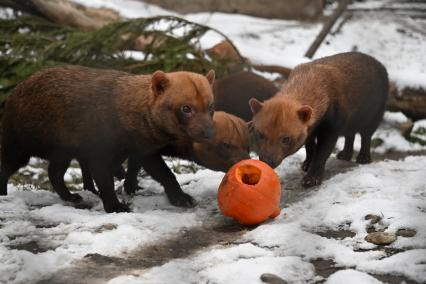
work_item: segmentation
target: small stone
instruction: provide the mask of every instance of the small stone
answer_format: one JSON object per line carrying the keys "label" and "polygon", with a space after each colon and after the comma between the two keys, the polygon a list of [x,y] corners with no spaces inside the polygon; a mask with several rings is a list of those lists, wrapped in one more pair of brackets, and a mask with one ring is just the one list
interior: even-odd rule
{"label": "small stone", "polygon": [[397,236],[405,237],[409,238],[410,237],[414,237],[416,235],[416,231],[413,229],[405,228],[401,228],[403,229],[399,229],[396,233]]}
{"label": "small stone", "polygon": [[379,220],[380,222],[382,218],[380,216],[372,214],[368,214],[365,216],[365,220],[371,220],[370,222],[371,224],[375,224],[379,222]]}
{"label": "small stone", "polygon": [[100,233],[105,231],[109,231],[113,230],[117,228],[117,225],[112,223],[108,223],[104,224],[98,228],[97,228],[95,232]]}
{"label": "small stone", "polygon": [[260,278],[263,282],[271,284],[287,284],[287,281],[286,281],[280,277],[274,274],[268,273],[263,273]]}
{"label": "small stone", "polygon": [[376,228],[372,225],[368,225],[370,226],[367,226],[367,233],[371,233],[376,232]]}
{"label": "small stone", "polygon": [[365,238],[366,241],[377,245],[388,245],[392,243],[396,240],[396,235],[392,233],[382,232],[371,232],[373,233],[369,233]]}

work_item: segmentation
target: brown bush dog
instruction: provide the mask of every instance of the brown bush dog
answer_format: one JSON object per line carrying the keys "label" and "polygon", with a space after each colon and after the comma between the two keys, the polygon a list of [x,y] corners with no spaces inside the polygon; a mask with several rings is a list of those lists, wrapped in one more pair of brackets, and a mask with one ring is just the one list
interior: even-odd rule
{"label": "brown bush dog", "polygon": [[[215,112],[214,117],[214,122],[216,133],[212,139],[204,142],[193,142],[187,139],[181,139],[163,148],[159,151],[161,155],[182,158],[196,163],[210,169],[218,171],[226,171],[237,162],[244,159],[249,159],[249,133],[246,123],[241,119],[233,115],[222,112]],[[137,176],[142,166],[145,170],[145,166],[137,162],[141,159],[136,159],[131,155],[128,160],[128,167],[124,184],[125,191],[129,194],[134,194],[138,187]],[[165,177],[164,172],[159,172],[158,175],[152,177],[161,184],[167,184],[169,178]]]}
{"label": "brown bush dog", "polygon": [[252,125],[259,148],[259,158],[273,167],[278,166],[284,158],[296,152],[301,146],[305,145],[306,151],[306,159],[301,168],[307,172],[302,183],[306,187],[317,185],[321,183],[326,161],[330,155],[339,136],[345,136],[344,150],[337,154],[338,159],[351,160],[353,153],[353,147],[354,137],[357,132],[361,135],[361,148],[357,159],[358,163],[367,163],[371,162],[370,151],[371,137],[382,119],[388,94],[389,85],[387,71],[383,65],[372,57],[358,52],[348,52],[322,58],[296,67],[291,73],[288,81],[281,91],[273,98],[262,103],[254,99],[250,100],[250,106],[254,114]]}
{"label": "brown bush dog", "polygon": [[71,194],[64,184],[63,176],[73,157],[86,163],[99,189],[101,198],[106,212],[116,212],[129,211],[128,207],[120,203],[114,191],[113,173],[117,165],[132,153],[137,153],[140,162],[147,173],[154,177],[160,172],[168,172],[173,182],[164,185],[168,199],[174,206],[193,206],[193,199],[183,192],[170,170],[163,160],[158,150],[176,140],[188,138],[201,141],[212,138],[214,134],[213,119],[213,102],[212,85],[214,81],[214,72],[210,71],[206,77],[194,73],[186,72],[165,73],[159,70],[151,75],[132,75],[124,72],[88,68],[80,66],[65,65],[46,69],[34,74],[17,86],[7,99],[3,116],[3,129],[1,153],[0,195],[7,195],[7,183],[10,176],[29,161],[30,156],[37,156],[49,160],[48,174],[53,187],[63,200],[77,202],[82,198],[77,194]]}
{"label": "brown bush dog", "polygon": [[188,152],[188,157],[197,163],[211,170],[226,172],[236,163],[242,160],[250,158],[249,135],[247,124],[244,120],[234,115],[220,111],[215,111],[213,119],[216,131],[216,135],[208,141],[204,142],[194,142],[191,149]]}
{"label": "brown bush dog", "polygon": [[[219,111],[214,113],[213,119],[215,130],[215,134],[213,138],[209,140],[201,142],[194,142],[189,139],[181,139],[160,149],[159,152],[162,156],[167,156],[176,157],[192,161],[209,169],[225,172],[238,161],[250,158],[249,153],[249,134],[247,124],[241,119],[233,115]],[[128,165],[128,169],[124,185],[125,191],[129,194],[134,194],[138,187],[137,175],[141,168],[141,166],[137,159],[129,158]],[[84,188],[97,194],[92,180],[90,171],[84,162],[80,161],[82,171]],[[156,179],[160,184],[165,184],[170,183],[166,180],[171,177],[163,172],[160,172]],[[114,175],[118,177],[121,175],[119,170],[123,168],[120,165],[118,173]]]}
{"label": "brown bush dog", "polygon": [[248,103],[251,98],[255,98],[260,101],[266,100],[274,96],[279,90],[272,82],[257,74],[245,71],[235,73],[231,74],[215,81],[213,87],[215,110],[218,111],[223,111],[237,116],[249,122],[253,116],[250,107]]}

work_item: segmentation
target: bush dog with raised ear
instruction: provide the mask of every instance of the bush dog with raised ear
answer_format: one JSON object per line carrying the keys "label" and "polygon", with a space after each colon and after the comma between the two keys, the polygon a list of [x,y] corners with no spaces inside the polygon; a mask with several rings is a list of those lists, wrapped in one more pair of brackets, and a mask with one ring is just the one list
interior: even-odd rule
{"label": "bush dog with raised ear", "polygon": [[[209,169],[220,171],[226,171],[237,162],[245,159],[249,159],[249,135],[246,123],[241,119],[233,115],[222,112],[214,112],[214,123],[216,134],[212,139],[204,142],[193,142],[187,139],[181,139],[167,146],[160,150],[160,155],[176,157],[188,160],[193,161]],[[126,175],[124,186],[125,191],[129,194],[134,194],[138,186],[137,175],[141,168],[145,166],[138,162],[140,160],[131,155],[128,160],[128,168]],[[165,172],[159,172],[155,175],[151,175],[155,180],[164,185],[171,182],[171,178],[165,175]]]}
{"label": "bush dog with raised ear", "polygon": [[344,150],[338,153],[337,158],[344,160],[351,160],[353,153],[353,147],[354,137],[357,132],[361,135],[361,148],[357,158],[358,163],[367,163],[371,162],[370,151],[371,137],[377,128],[383,116],[387,99],[389,82],[387,72],[384,66],[371,56],[356,52],[348,52],[326,57],[298,66],[292,71],[288,80],[278,95],[262,103],[255,99],[250,99],[250,106],[254,115],[252,124],[259,150],[259,158],[273,167],[278,166],[284,158],[294,153],[305,144],[306,158],[301,168],[307,172],[302,183],[306,187],[320,184],[322,180],[325,164],[333,149],[339,136],[345,136]]}
{"label": "bush dog with raised ear", "polygon": [[193,206],[193,198],[184,193],[162,158],[158,150],[178,139],[208,140],[214,137],[212,85],[214,81],[214,71],[210,71],[205,77],[194,73],[186,72],[165,73],[159,70],[151,75],[132,75],[124,72],[96,69],[79,66],[66,65],[44,69],[34,74],[17,86],[7,99],[3,115],[0,184],[0,195],[7,195],[7,183],[10,176],[27,163],[31,156],[37,156],[49,160],[48,174],[53,187],[63,200],[77,202],[82,198],[77,194],[71,194],[65,185],[63,176],[72,158],[86,161],[100,192],[106,212],[116,212],[129,211],[128,207],[119,202],[114,190],[113,174],[117,165],[131,154],[136,153],[147,173],[154,176],[161,172],[170,172],[172,182],[164,185],[168,200],[175,206]]}

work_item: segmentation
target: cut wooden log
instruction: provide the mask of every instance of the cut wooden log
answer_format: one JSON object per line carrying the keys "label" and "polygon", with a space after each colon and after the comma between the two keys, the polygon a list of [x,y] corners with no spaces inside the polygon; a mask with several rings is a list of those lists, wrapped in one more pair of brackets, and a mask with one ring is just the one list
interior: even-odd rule
{"label": "cut wooden log", "polygon": [[78,28],[84,31],[91,31],[113,22],[118,21],[121,17],[117,11],[107,8],[91,8],[66,0],[17,0],[13,1],[7,0],[0,0],[0,6],[4,6],[23,11],[23,12],[42,17],[52,22],[62,25]]}
{"label": "cut wooden log", "polygon": [[405,87],[399,90],[395,85],[391,83],[390,91],[390,95],[387,108],[391,111],[399,111],[414,121],[422,119],[426,119],[426,89],[422,88]]}
{"label": "cut wooden log", "polygon": [[323,9],[326,3],[326,0],[260,0],[231,0],[187,0],[183,1],[169,0],[145,0],[144,2],[160,6],[165,9],[172,10],[182,13],[213,12],[235,13],[267,18],[291,19],[306,20],[315,20],[321,17]]}

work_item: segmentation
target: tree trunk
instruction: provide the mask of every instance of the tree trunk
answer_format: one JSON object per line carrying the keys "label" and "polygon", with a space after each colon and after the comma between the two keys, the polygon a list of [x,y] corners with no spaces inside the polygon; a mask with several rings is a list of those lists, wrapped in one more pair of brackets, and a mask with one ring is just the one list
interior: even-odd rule
{"label": "tree trunk", "polygon": [[91,8],[80,5],[76,3],[65,0],[0,0],[0,6],[10,7],[36,16],[42,17],[52,22],[67,26],[75,27],[85,31],[90,31],[95,30],[105,25],[120,20],[120,15],[116,11],[106,8]]}
{"label": "tree trunk", "polygon": [[346,9],[346,7],[353,1],[349,0],[340,0],[338,6],[334,12],[326,21],[321,31],[318,35],[305,54],[306,57],[311,58],[312,58],[315,53],[327,35],[330,31],[334,24]]}

